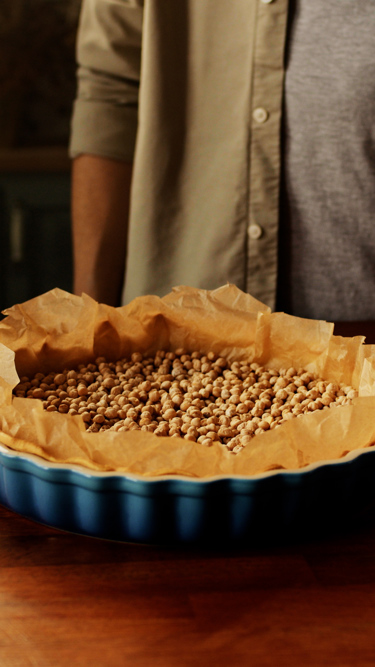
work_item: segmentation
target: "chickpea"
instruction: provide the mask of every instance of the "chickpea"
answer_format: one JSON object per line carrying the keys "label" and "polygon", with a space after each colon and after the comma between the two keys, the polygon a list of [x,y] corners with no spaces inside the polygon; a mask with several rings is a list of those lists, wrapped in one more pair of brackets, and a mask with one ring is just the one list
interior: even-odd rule
{"label": "chickpea", "polygon": [[37,373],[31,378],[24,376],[13,392],[16,396],[42,400],[44,410],[80,417],[84,422],[88,432],[141,430],[159,435],[186,439],[210,447],[215,440],[235,455],[247,446],[254,436],[279,426],[285,421],[316,410],[329,409],[331,405],[344,405],[351,402],[359,393],[352,387],[317,378],[311,373],[292,367],[277,370],[241,360],[231,362],[213,352],[203,353],[180,348],[174,351],[158,350],[153,358],[134,351],[130,358],[109,362],[103,357],[96,358],[95,363],[80,364],[77,369],[65,369],[61,372],[45,374]]}

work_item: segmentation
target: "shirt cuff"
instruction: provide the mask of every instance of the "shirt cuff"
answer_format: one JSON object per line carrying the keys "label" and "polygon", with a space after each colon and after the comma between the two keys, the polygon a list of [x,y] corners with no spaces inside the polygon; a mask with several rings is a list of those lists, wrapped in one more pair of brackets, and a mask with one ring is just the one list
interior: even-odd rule
{"label": "shirt cuff", "polygon": [[126,106],[117,105],[89,100],[77,99],[74,104],[72,118],[69,151],[70,158],[74,158],[82,154],[92,154],[104,157],[123,160],[129,162],[133,162],[138,122],[138,105]]}

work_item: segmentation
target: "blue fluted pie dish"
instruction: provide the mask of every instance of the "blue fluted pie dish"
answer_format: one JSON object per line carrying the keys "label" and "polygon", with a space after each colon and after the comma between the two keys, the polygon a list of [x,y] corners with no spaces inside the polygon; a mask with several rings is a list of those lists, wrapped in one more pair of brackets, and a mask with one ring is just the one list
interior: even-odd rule
{"label": "blue fluted pie dish", "polygon": [[82,467],[51,463],[32,455],[17,453],[0,444],[0,501],[4,506],[25,517],[58,529],[104,539],[151,544],[226,546],[284,542],[335,530],[352,522],[360,511],[375,500],[375,449],[370,449],[353,452],[342,459],[322,464],[314,464],[297,471],[276,471],[255,477],[218,477],[201,480],[178,477],[168,477],[147,479],[131,475],[111,473],[97,473]]}

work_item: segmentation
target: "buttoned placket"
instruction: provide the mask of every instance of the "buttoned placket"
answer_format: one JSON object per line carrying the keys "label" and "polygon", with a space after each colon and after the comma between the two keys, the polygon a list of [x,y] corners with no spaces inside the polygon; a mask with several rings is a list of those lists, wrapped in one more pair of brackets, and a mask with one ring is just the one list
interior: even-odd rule
{"label": "buttoned placket", "polygon": [[253,67],[253,79],[251,113],[251,134],[249,160],[249,195],[246,290],[254,296],[273,308],[275,308],[277,275],[280,168],[280,145],[281,117],[284,75],[284,56],[287,22],[288,0],[258,0],[256,34]]}

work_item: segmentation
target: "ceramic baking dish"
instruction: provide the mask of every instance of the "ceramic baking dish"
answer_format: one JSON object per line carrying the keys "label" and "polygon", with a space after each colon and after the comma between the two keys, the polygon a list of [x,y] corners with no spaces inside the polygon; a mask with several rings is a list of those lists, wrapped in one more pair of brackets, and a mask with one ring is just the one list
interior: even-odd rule
{"label": "ceramic baking dish", "polygon": [[299,471],[276,471],[254,477],[213,477],[203,481],[175,476],[147,479],[133,475],[93,472],[83,467],[50,463],[36,456],[16,452],[0,444],[0,503],[26,517],[56,528],[98,538],[152,544],[183,544],[232,546],[238,544],[256,545],[260,543],[299,539],[326,531],[330,532],[349,524],[361,510],[375,499],[375,449],[353,452],[340,460],[311,465]]}

